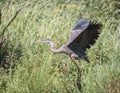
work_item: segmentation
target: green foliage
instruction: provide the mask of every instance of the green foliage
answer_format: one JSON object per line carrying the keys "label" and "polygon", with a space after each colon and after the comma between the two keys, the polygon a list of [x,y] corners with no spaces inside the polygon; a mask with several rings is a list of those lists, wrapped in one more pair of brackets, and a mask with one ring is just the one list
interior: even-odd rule
{"label": "green foliage", "polygon": [[[5,2],[1,8],[2,12],[2,23],[0,26],[0,32],[14,15],[17,10],[24,4],[30,3],[31,5],[23,9],[8,29],[5,34],[5,38],[6,40],[3,46],[0,50],[0,62],[2,62],[0,70],[0,92],[3,93],[120,93],[120,60],[120,26],[119,22],[120,22],[119,0],[79,0],[36,0],[10,0],[9,4]],[[82,92],[78,91],[76,84],[76,79],[77,71],[74,65],[69,58],[69,57],[63,54],[59,55],[53,55],[49,50],[48,45],[36,42],[38,40],[42,40],[46,38],[50,38],[57,42],[57,47],[61,46],[64,43],[68,40],[69,35],[70,31],[76,22],[79,17],[89,19],[93,21],[97,21],[103,24],[103,27],[100,36],[95,45],[91,47],[92,48],[86,51],[91,62],[90,65],[82,60],[78,63],[83,70],[82,75]]]}

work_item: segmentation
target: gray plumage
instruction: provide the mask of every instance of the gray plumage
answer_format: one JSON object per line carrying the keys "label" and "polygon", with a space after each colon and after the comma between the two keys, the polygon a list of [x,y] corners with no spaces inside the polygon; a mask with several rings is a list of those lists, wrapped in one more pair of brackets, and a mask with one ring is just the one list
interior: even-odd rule
{"label": "gray plumage", "polygon": [[73,57],[74,58],[80,60],[78,59],[82,58],[88,62],[90,61],[88,59],[85,52],[87,48],[90,48],[90,45],[93,45],[98,37],[99,35],[99,29],[100,29],[102,25],[98,23],[95,23],[97,24],[91,22],[91,21],[84,19],[79,19],[77,23],[73,29],[72,30],[70,34],[69,39],[67,43],[62,45],[59,49],[55,49],[55,46],[53,41],[49,39],[44,40],[41,42],[48,42],[50,44],[50,48],[53,53],[66,53],[68,55]]}

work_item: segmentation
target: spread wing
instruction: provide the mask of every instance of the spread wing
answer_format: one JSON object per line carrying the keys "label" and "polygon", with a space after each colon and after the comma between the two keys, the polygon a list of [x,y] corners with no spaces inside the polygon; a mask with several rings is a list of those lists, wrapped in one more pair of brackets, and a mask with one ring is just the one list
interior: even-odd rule
{"label": "spread wing", "polygon": [[91,47],[89,46],[92,45],[93,45],[98,37],[99,35],[99,29],[100,29],[102,25],[100,24],[89,23],[88,27],[81,32],[75,39],[74,37],[74,40],[68,44],[68,47],[78,55],[78,56],[83,58],[87,61],[88,61],[86,56],[85,53],[86,49]]}
{"label": "spread wing", "polygon": [[67,45],[69,45],[78,35],[79,37],[79,34],[85,30],[88,26],[89,25],[89,21],[85,19],[79,19],[77,24],[72,30],[70,34],[69,41],[68,39]]}

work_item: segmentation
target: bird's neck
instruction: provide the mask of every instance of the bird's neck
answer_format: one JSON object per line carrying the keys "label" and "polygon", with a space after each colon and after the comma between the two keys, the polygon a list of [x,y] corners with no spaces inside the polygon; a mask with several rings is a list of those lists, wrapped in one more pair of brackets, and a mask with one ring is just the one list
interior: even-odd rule
{"label": "bird's neck", "polygon": [[54,53],[62,53],[65,52],[61,49],[63,48],[56,49],[55,44],[52,40],[50,43],[50,50]]}

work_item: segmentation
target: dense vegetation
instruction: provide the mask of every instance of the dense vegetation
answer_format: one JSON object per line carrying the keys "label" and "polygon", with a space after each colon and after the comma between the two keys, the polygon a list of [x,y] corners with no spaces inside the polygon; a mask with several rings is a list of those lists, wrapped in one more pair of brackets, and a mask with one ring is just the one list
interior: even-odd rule
{"label": "dense vegetation", "polygon": [[[120,4],[119,0],[0,0],[0,11],[2,15],[0,18],[0,34],[4,28],[12,18],[15,15],[16,11],[25,5],[30,4],[30,5],[21,10],[15,19],[12,23],[7,29],[4,35],[4,42],[0,50],[0,93],[120,93],[120,33]],[[82,80],[81,82],[82,86],[82,90],[81,92],[77,89],[76,84],[76,79],[77,71],[75,65],[71,61],[69,57],[64,54],[58,55],[53,55],[49,50],[48,45],[36,42],[39,40],[42,40],[46,38],[50,38],[57,42],[57,47],[59,47],[68,40],[70,30],[72,29],[76,22],[78,18],[84,18],[99,22],[103,24],[103,27],[100,36],[95,45],[90,48],[92,49],[87,50],[87,54],[91,62],[90,65],[82,60],[79,61],[79,65],[81,66],[82,70]]]}

